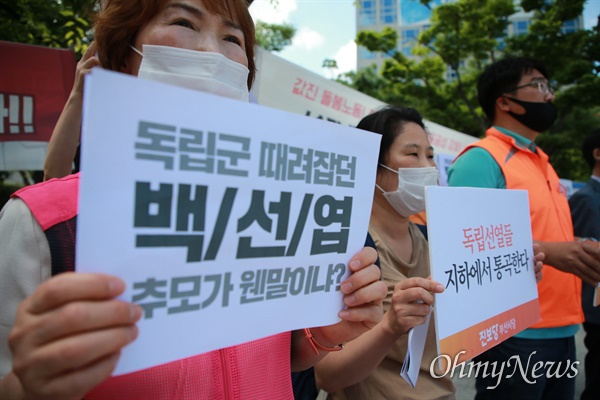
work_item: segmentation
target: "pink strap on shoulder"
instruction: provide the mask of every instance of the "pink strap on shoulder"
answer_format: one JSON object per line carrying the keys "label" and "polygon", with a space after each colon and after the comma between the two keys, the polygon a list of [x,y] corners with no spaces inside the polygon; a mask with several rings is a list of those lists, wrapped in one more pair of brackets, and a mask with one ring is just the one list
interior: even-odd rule
{"label": "pink strap on shoulder", "polygon": [[14,193],[11,197],[17,197],[21,199],[25,202],[44,231],[53,226],[59,223],[70,219],[77,215],[78,205],[78,199],[79,173],[62,178],[54,179],[31,186],[26,187]]}

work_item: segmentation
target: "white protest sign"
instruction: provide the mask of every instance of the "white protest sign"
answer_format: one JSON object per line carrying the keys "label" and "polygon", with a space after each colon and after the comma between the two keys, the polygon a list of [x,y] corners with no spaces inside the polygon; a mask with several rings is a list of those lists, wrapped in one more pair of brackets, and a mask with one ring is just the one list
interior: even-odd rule
{"label": "white protest sign", "polygon": [[124,278],[127,288],[121,299],[142,305],[144,312],[137,341],[125,348],[114,374],[121,374],[298,328],[331,324],[339,321],[337,314],[343,306],[339,283],[347,275],[345,264],[364,246],[372,200],[380,136],[355,129],[221,97],[139,79],[122,74],[94,69],[86,79],[77,242],[77,271],[109,273]]}
{"label": "white protest sign", "polygon": [[444,284],[446,291],[435,296],[435,319],[439,354],[444,372],[449,364],[454,365],[478,355],[539,321],[540,313],[534,267],[534,257],[527,191],[448,187],[426,187],[426,196],[432,279]]}

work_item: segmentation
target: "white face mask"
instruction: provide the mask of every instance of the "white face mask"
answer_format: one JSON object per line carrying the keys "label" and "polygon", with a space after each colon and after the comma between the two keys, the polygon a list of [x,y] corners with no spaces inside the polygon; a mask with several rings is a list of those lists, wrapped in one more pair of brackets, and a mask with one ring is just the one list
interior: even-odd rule
{"label": "white face mask", "polygon": [[398,190],[391,192],[386,192],[377,185],[375,186],[382,191],[384,196],[392,207],[397,211],[399,215],[406,218],[425,210],[425,186],[437,186],[439,180],[437,167],[411,168],[401,168],[396,171],[382,164],[379,164],[383,167],[398,174]]}
{"label": "white face mask", "polygon": [[249,96],[247,81],[249,72],[248,68],[241,64],[231,60],[219,53],[198,51],[166,46],[148,45],[143,45],[143,53],[132,46],[130,47],[143,57],[138,73],[139,78],[166,83],[187,88],[211,93],[248,102]]}

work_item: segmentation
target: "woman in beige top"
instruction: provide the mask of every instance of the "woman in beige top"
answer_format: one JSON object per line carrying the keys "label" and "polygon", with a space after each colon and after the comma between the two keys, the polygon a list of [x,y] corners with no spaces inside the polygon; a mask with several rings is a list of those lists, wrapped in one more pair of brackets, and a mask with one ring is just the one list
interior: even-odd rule
{"label": "woman in beige top", "polygon": [[[437,185],[438,176],[433,157],[433,148],[428,139],[421,116],[415,109],[388,107],[364,118],[356,127],[382,135],[373,205],[369,229],[379,252],[383,279],[389,288],[384,304],[385,314],[383,320],[371,330],[345,346],[344,351],[332,354],[315,366],[317,385],[329,393],[331,399],[454,399],[455,388],[450,378],[439,370],[433,360],[437,357],[434,324],[431,320],[416,387],[412,388],[400,375],[407,348],[407,333],[411,328],[424,323],[434,301],[434,293],[444,292],[444,286],[428,278],[430,274],[428,246],[427,241],[417,226],[408,220],[410,216],[425,210],[424,186]],[[541,269],[542,254],[536,249],[536,270]],[[432,378],[430,367],[435,367],[436,376],[444,376],[438,379]]]}
{"label": "woman in beige top", "polygon": [[[369,230],[377,246],[381,262],[382,276],[388,287],[388,294],[384,302],[385,315],[382,321],[370,331],[353,341],[348,343],[343,351],[330,355],[315,367],[317,383],[335,399],[398,399],[402,398],[421,399],[453,398],[455,388],[449,378],[433,379],[428,370],[436,354],[434,323],[430,326],[417,386],[413,388],[399,375],[407,350],[407,333],[409,329],[424,323],[434,301],[434,294],[443,292],[444,286],[429,279],[430,272],[427,241],[416,225],[409,221],[410,216],[424,210],[424,200],[419,198],[425,184],[437,184],[437,172],[433,158],[433,149],[428,139],[421,116],[415,109],[388,107],[364,118],[356,127],[382,135],[374,198]],[[409,173],[399,177],[399,171]]]}

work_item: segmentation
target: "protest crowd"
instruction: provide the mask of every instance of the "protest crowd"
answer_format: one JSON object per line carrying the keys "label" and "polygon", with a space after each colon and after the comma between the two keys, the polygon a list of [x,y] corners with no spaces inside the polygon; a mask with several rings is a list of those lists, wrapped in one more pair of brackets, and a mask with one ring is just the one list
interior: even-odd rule
{"label": "protest crowd", "polygon": [[[371,211],[364,248],[344,261],[349,276],[339,284],[343,304],[335,324],[297,329],[112,377],[123,350],[142,334],[137,326],[149,309],[117,298],[127,289],[123,279],[107,274],[74,272],[80,174],[71,172],[80,141],[84,100],[84,79],[95,68],[209,93],[248,103],[256,72],[254,59],[255,31],[246,0],[102,0],[94,23],[95,40],[78,63],[73,89],[54,130],[45,162],[45,182],[18,190],[0,212],[0,399],[317,399],[453,399],[457,397],[453,380],[439,369],[434,306],[435,297],[449,290],[446,283],[433,280],[427,226],[414,223],[410,218],[426,210],[425,187],[438,185],[439,175],[422,115],[409,105],[386,106],[364,117],[356,128],[381,138],[376,162],[372,204],[357,205]],[[530,251],[531,279],[538,283],[540,321],[476,356],[473,361],[508,366],[515,357],[540,367],[502,379],[490,374],[476,375],[476,399],[574,399],[576,382],[571,374],[552,374],[553,366],[575,361],[575,335],[583,324],[587,353],[585,363],[586,386],[581,399],[600,399],[600,307],[593,307],[600,278],[600,131],[592,132],[582,144],[582,154],[592,172],[586,186],[569,199],[547,155],[535,142],[539,134],[551,127],[557,116],[549,70],[542,60],[511,57],[489,64],[477,81],[478,98],[490,124],[485,137],[464,149],[449,168],[448,186],[523,190],[528,192],[533,245]],[[410,331],[428,323],[415,385],[399,374],[407,360]],[[243,331],[244,327],[227,320],[227,325]],[[202,334],[213,335],[210,325]]]}

